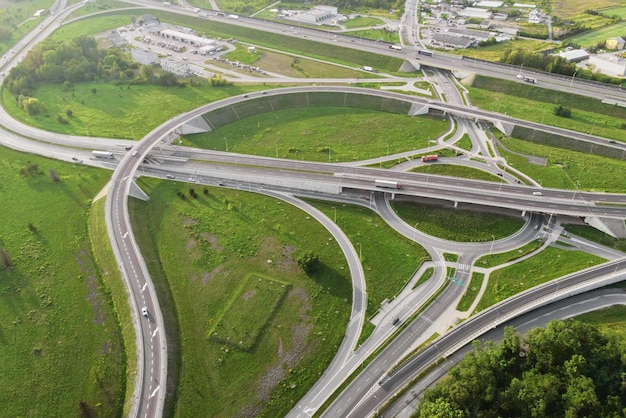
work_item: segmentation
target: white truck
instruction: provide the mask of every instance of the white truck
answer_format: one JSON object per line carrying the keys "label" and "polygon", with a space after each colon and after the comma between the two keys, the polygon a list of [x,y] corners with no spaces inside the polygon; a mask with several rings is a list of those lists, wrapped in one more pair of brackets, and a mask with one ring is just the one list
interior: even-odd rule
{"label": "white truck", "polygon": [[399,45],[398,45],[393,44],[388,47],[394,50],[401,51],[402,49],[403,48]]}
{"label": "white truck", "polygon": [[401,185],[399,182],[395,181],[380,179],[376,179],[375,182],[375,186],[377,187],[388,188],[397,189],[401,189]]}
{"label": "white truck", "polygon": [[112,152],[102,151],[97,150],[93,150],[92,153],[92,155],[96,158],[113,159],[114,157]]}

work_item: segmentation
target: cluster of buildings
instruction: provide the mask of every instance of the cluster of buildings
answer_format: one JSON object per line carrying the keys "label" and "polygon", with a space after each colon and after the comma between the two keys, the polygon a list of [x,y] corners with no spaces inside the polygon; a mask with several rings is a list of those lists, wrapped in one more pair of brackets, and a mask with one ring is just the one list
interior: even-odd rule
{"label": "cluster of buildings", "polygon": [[565,51],[559,53],[559,56],[564,58],[569,62],[575,63],[580,67],[599,73],[614,77],[626,77],[626,59],[623,51],[626,46],[626,41],[620,37],[613,37],[606,40],[605,44],[605,48],[614,52],[605,52],[594,54],[589,54],[585,49],[575,49],[569,48]]}

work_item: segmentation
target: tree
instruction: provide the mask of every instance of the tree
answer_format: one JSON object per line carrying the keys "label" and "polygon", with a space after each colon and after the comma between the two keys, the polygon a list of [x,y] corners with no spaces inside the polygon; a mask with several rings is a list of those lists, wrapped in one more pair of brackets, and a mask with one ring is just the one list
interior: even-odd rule
{"label": "tree", "polygon": [[97,93],[97,89],[96,88],[92,88],[91,91],[91,93],[95,95]]}
{"label": "tree", "polygon": [[59,182],[60,180],[59,176],[58,175],[54,169],[50,169],[49,171],[49,175],[50,179],[54,182]]}
{"label": "tree", "polygon": [[553,113],[554,115],[559,117],[570,118],[571,116],[571,110],[562,106],[560,103],[558,106],[554,108]]}
{"label": "tree", "polygon": [[626,347],[623,341],[603,335],[591,325],[571,320],[550,322],[546,327],[533,329],[523,338],[515,333],[511,327],[506,329],[503,343],[499,345],[489,342],[483,346],[475,341],[475,351],[467,355],[457,366],[450,370],[449,377],[426,392],[418,410],[418,417],[549,417],[583,417],[594,418],[622,416],[626,406],[626,355]]}
{"label": "tree", "polygon": [[297,262],[300,268],[308,275],[314,274],[318,271],[321,266],[321,263],[318,255],[309,250],[303,254],[298,258]]}

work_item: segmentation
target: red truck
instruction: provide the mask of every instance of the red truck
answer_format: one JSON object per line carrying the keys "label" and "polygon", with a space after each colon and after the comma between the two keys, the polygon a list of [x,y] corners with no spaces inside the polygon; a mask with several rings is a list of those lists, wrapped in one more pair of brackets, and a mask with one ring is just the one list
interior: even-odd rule
{"label": "red truck", "polygon": [[422,162],[426,162],[437,161],[438,159],[438,155],[427,155],[421,157]]}

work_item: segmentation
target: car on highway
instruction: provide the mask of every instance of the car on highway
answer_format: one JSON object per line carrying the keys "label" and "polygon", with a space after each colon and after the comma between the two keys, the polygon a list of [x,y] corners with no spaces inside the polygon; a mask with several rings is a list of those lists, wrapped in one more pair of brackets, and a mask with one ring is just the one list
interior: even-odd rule
{"label": "car on highway", "polygon": [[175,177],[174,175],[168,174],[167,173],[166,178],[170,179],[174,179]]}
{"label": "car on highway", "polygon": [[542,192],[537,191],[535,192],[531,193],[535,196],[542,196]]}
{"label": "car on highway", "polygon": [[400,319],[401,318],[397,317],[393,319],[392,324],[392,325],[396,325],[399,324],[400,320]]}
{"label": "car on highway", "polygon": [[72,157],[73,162],[74,161],[78,161],[78,158],[74,157]]}
{"label": "car on highway", "polygon": [[612,144],[615,144],[617,142],[614,140],[609,140],[608,142]]}
{"label": "car on highway", "polygon": [[132,156],[136,156],[138,152],[138,150],[137,152],[136,150],[132,152]]}
{"label": "car on highway", "polygon": [[142,307],[142,314],[144,317],[148,317],[149,313],[148,315],[148,311],[146,307]]}
{"label": "car on highway", "polygon": [[195,182],[196,181],[195,178],[191,177],[188,179],[190,182]]}

